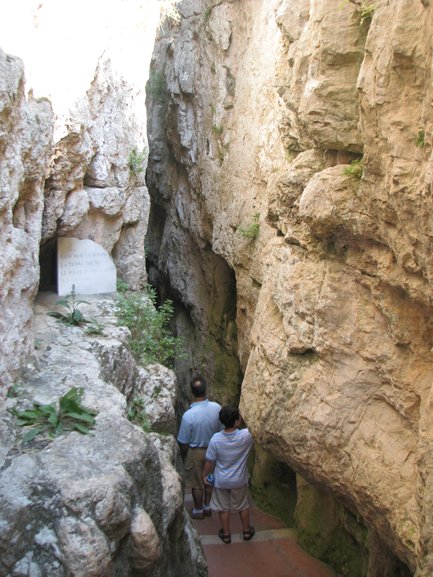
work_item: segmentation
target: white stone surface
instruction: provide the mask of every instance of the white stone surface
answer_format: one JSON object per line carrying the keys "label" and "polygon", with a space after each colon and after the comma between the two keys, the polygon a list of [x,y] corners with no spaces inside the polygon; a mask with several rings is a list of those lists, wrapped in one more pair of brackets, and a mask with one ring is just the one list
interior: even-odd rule
{"label": "white stone surface", "polygon": [[[103,326],[103,335],[89,336],[83,328],[67,326],[47,314],[54,306],[56,294],[43,293],[39,296],[35,311],[35,334],[38,346],[14,398],[8,398],[4,407],[0,406],[1,445],[0,450],[0,575],[14,577],[133,577],[139,568],[146,568],[146,577],[206,577],[205,562],[190,521],[183,507],[181,478],[176,468],[178,460],[177,443],[172,436],[147,433],[127,419],[127,398],[122,394],[125,375],[129,375],[133,387],[137,369],[126,346],[127,332],[118,327],[112,314],[113,300],[88,296],[89,303],[82,306],[84,317],[97,319]],[[27,446],[21,443],[22,429],[7,409],[31,407],[32,402],[54,403],[73,386],[84,387],[83,405],[97,411],[96,425],[91,435],[81,435],[76,432],[62,434],[50,441],[39,436]]]}
{"label": "white stone surface", "polygon": [[43,189],[46,166],[51,151],[52,111],[49,102],[25,97],[23,64],[21,60],[0,50],[0,265],[0,398],[6,393],[5,386],[10,385],[33,347],[32,328],[32,302],[38,286],[39,276],[38,260],[43,206]]}
{"label": "white stone surface", "polygon": [[102,294],[116,291],[116,268],[109,254],[98,244],[89,239],[82,240],[74,238],[58,238],[58,295],[70,294],[74,285],[76,294]]}

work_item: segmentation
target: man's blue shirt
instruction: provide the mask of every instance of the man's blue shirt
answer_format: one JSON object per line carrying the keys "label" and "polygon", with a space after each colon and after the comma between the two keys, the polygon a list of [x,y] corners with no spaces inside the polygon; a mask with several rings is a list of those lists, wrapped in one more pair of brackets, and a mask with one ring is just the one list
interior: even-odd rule
{"label": "man's blue shirt", "polygon": [[220,404],[205,399],[204,401],[194,402],[187,411],[183,415],[180,428],[177,439],[179,443],[188,445],[193,448],[198,447],[207,447],[212,436],[216,432],[222,430],[222,425],[219,420],[219,413],[221,409]]}

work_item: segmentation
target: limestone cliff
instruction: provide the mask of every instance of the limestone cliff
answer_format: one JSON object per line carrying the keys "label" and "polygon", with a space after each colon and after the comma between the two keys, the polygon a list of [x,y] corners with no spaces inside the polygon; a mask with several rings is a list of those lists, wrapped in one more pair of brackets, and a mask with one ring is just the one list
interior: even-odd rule
{"label": "limestone cliff", "polygon": [[22,60],[5,54],[0,49],[0,203],[1,219],[0,236],[2,248],[0,255],[0,267],[2,278],[0,289],[0,327],[1,341],[0,364],[0,400],[5,392],[5,385],[11,384],[12,375],[16,374],[23,361],[33,348],[33,340],[30,328],[33,316],[32,305],[37,290],[39,277],[38,262],[42,219],[45,172],[51,149],[52,125],[52,108],[47,100],[26,99],[24,92],[24,74]]}
{"label": "limestone cliff", "polygon": [[[144,86],[159,9],[155,0],[139,6],[134,2],[113,2],[101,12],[99,6],[80,1],[60,4],[54,0],[28,1],[25,6],[6,0],[4,9],[8,16],[0,21],[2,47],[9,46],[26,61],[27,81],[25,85],[23,63],[16,57],[0,52],[0,168],[3,251],[0,260],[0,293],[2,345],[0,352],[0,398],[12,382],[33,346],[31,305],[37,290],[56,290],[56,243],[59,236],[72,236],[96,241],[112,256],[119,276],[134,289],[142,288],[147,279],[145,264],[144,242],[149,212],[149,196],[144,180],[147,157],[145,126]],[[78,30],[92,34],[92,42],[74,42]],[[134,68],[130,63],[140,49],[144,66]]]}
{"label": "limestone cliff", "polygon": [[[82,327],[71,327],[57,321],[47,314],[55,308],[56,295],[46,295],[35,304],[36,351],[28,360],[28,367],[7,400],[7,409],[33,409],[32,401],[58,406],[59,398],[74,386],[84,389],[84,406],[97,412],[95,428],[87,436],[71,431],[49,439],[46,434],[23,443],[23,430],[14,416],[0,407],[0,428],[2,443],[0,450],[0,574],[9,577],[63,577],[70,574],[79,577],[138,577],[203,577],[206,573],[205,562],[193,528],[183,506],[183,490],[178,468],[179,453],[172,433],[175,426],[174,404],[176,383],[172,371],[158,365],[151,365],[145,369],[137,366],[126,346],[127,329],[117,326],[112,301],[90,297],[92,302],[80,307],[86,318],[95,317],[104,329],[102,335],[88,335]],[[135,397],[141,397],[154,430],[162,430],[164,435],[144,431],[125,417]]]}
{"label": "limestone cliff", "polygon": [[[59,236],[72,235],[97,241],[112,255],[120,275],[132,288],[140,288],[146,280],[144,246],[149,200],[144,180],[145,163],[144,102],[124,76],[118,72],[106,52],[91,59],[97,29],[107,31],[101,24],[102,16],[118,8],[130,27],[143,31],[128,11],[136,2],[110,2],[96,21],[89,16],[99,3],[34,1],[24,3],[9,2],[0,24],[2,40],[30,40],[26,51],[56,85],[58,99],[35,99],[32,84],[24,84],[23,61],[0,50],[0,201],[2,250],[0,256],[0,527],[0,574],[8,577],[117,576],[205,576],[205,561],[184,507],[177,446],[174,439],[176,383],[173,373],[161,366],[137,367],[126,345],[127,330],[117,326],[112,314],[112,303],[102,302],[85,311],[98,318],[103,335],[95,338],[84,333],[81,328],[62,325],[46,314],[54,306],[55,294],[46,295],[50,305],[34,304],[37,289],[55,288],[55,242]],[[98,412],[93,433],[82,437],[77,431],[49,438],[47,433],[23,443],[21,424],[12,411],[32,409],[34,402],[58,408],[59,398],[73,387],[82,387],[85,405]],[[129,421],[127,412],[137,399],[145,404],[150,425],[165,434],[147,433]],[[96,26],[90,41],[83,41],[83,26]],[[48,39],[48,51],[41,57],[40,38]],[[47,6],[53,10],[55,27],[50,29]],[[127,69],[131,60],[125,57],[126,40],[120,54]],[[62,57],[64,48],[70,49],[71,67]],[[62,29],[66,12],[75,17]],[[80,63],[77,57],[82,47],[86,50]],[[156,26],[154,16],[145,23]],[[12,14],[19,15],[14,28]],[[38,28],[39,40],[32,36]]]}
{"label": "limestone cliff", "polygon": [[[433,572],[432,459],[433,427],[431,421],[432,346],[431,143],[431,81],[433,8],[427,0],[336,1],[332,0],[183,1],[179,6],[182,22],[160,34],[154,54],[148,96],[150,158],[148,176],[151,198],[150,255],[169,289],[180,299],[195,329],[196,351],[202,351],[213,319],[231,318],[214,306],[215,295],[227,294],[227,283],[217,280],[235,276],[237,344],[227,326],[213,340],[236,346],[244,376],[242,384],[242,410],[257,442],[312,483],[329,491],[366,524],[368,565],[360,575],[390,575],[393,570],[385,568],[388,548],[401,563],[399,571],[427,577]],[[221,272],[212,285],[216,261]]]}

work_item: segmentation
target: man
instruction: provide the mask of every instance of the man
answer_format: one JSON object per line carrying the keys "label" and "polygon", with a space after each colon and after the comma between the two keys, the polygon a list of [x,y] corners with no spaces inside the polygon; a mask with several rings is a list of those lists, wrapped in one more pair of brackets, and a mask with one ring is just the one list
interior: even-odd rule
{"label": "man", "polygon": [[212,493],[212,487],[203,483],[202,475],[205,459],[206,450],[213,434],[221,429],[219,414],[221,408],[219,404],[208,400],[206,396],[206,380],[200,376],[195,376],[191,382],[191,390],[193,397],[193,402],[190,407],[183,415],[177,439],[185,466],[186,477],[185,484],[187,488],[191,488],[194,505],[190,516],[195,519],[202,519],[206,516],[211,516],[211,511],[209,505]]}
{"label": "man", "polygon": [[253,444],[252,438],[248,429],[239,429],[241,419],[238,408],[230,406],[224,406],[220,412],[220,420],[224,426],[224,430],[215,434],[212,438],[207,449],[205,466],[203,472],[203,480],[206,484],[207,476],[214,470],[214,487],[210,507],[218,511],[221,525],[218,535],[223,542],[227,544],[231,543],[230,522],[230,512],[239,512],[243,530],[243,539],[247,541],[251,540],[255,533],[254,527],[250,526],[249,512],[250,508],[247,491],[248,487],[248,480],[247,459]]}

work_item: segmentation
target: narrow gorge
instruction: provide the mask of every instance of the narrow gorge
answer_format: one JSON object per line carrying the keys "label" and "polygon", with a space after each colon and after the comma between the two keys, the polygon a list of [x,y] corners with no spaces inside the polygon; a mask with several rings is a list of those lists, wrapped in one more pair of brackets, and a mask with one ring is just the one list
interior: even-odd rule
{"label": "narrow gorge", "polygon": [[[201,548],[182,503],[182,466],[174,438],[179,416],[188,404],[188,381],[197,370],[209,378],[211,398],[239,406],[256,443],[250,481],[255,501],[296,527],[299,544],[344,577],[431,577],[433,573],[433,429],[431,400],[433,376],[432,68],[433,10],[430,0],[183,0],[176,2],[116,0],[103,13],[83,1],[30,0],[25,14],[7,0],[9,16],[0,26],[0,149],[1,254],[0,447],[0,575],[7,577],[204,577],[207,573]],[[115,320],[116,295],[84,296],[83,313],[100,327],[100,335],[64,325],[50,317],[58,289],[58,242],[62,237],[94,241],[112,259],[119,279],[139,293],[149,282],[158,292],[158,302],[174,301],[172,328],[183,344],[172,371],[157,363],[142,367],[130,353],[128,330]],[[12,410],[58,401],[72,386],[84,388],[84,404],[97,412],[94,434],[63,433],[52,440],[39,436],[25,444]],[[137,399],[145,403],[151,432],[144,432],[127,418]],[[22,27],[30,43],[21,47],[16,30]],[[72,39],[70,55],[61,52]]]}

